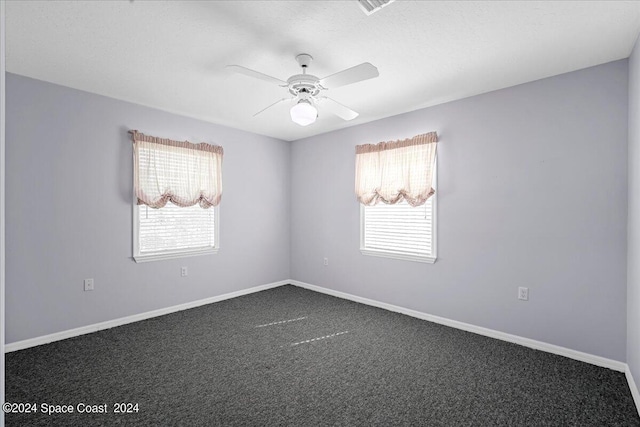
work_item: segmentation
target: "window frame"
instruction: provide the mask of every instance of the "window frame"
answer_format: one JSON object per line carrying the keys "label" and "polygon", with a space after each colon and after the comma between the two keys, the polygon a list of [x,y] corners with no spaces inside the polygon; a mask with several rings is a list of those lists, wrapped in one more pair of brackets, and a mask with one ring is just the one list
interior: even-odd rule
{"label": "window frame", "polygon": [[[382,249],[373,249],[364,247],[365,237],[365,206],[359,203],[360,209],[360,252],[364,255],[388,258],[395,259],[433,264],[437,259],[438,238],[437,228],[438,230],[437,209],[437,192],[431,196],[433,204],[432,211],[432,251],[431,255],[427,256],[400,253]],[[434,161],[434,165],[432,187],[437,190],[437,155]]]}
{"label": "window frame", "polygon": [[217,254],[219,250],[220,234],[220,205],[211,207],[208,209],[214,209],[214,246],[206,248],[172,250],[162,251],[146,254],[141,254],[139,241],[140,237],[140,227],[139,214],[140,206],[134,196],[133,209],[132,207],[133,217],[133,258],[136,263],[155,261],[161,260],[182,258],[205,255]]}

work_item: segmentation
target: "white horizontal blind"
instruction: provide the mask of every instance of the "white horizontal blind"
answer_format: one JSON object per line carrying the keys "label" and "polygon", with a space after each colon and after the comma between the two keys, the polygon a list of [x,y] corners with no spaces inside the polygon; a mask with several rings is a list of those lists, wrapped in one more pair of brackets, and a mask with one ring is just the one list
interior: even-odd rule
{"label": "white horizontal blind", "polygon": [[216,208],[203,209],[198,204],[190,207],[178,207],[169,202],[163,208],[156,209],[143,205],[138,205],[139,231],[139,248],[140,254],[180,252],[191,250],[215,248],[215,216]]}
{"label": "white horizontal blind", "polygon": [[363,206],[363,224],[362,249],[415,257],[434,257],[434,220],[433,209],[435,196],[431,196],[422,206],[412,207],[403,200],[399,203],[392,205],[382,203],[372,206]]}

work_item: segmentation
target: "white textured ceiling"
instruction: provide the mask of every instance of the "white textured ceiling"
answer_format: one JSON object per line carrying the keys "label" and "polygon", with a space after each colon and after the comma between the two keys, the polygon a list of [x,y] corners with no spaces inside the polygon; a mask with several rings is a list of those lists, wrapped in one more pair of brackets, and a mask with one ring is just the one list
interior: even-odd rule
{"label": "white textured ceiling", "polygon": [[[494,2],[416,1],[398,0],[371,16],[366,16],[354,0],[330,1],[119,1],[7,1],[6,8],[7,71],[285,140],[294,140],[501,88],[628,57],[640,29],[640,2],[593,1],[579,2]],[[303,52],[315,57],[309,72],[320,78],[366,61],[378,67],[380,77],[329,91],[327,95],[361,113],[357,119],[347,122],[319,111],[318,122],[303,128],[291,122],[286,102],[254,118],[252,114],[287,95],[286,89],[224,70],[226,64],[239,64],[285,80],[300,71],[294,57]]]}

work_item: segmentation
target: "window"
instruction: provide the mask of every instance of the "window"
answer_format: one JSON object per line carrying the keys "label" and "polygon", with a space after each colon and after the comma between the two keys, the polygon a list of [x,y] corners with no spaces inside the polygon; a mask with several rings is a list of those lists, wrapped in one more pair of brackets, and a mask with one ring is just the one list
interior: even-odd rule
{"label": "window", "polygon": [[134,260],[138,262],[216,253],[219,247],[219,205],[222,193],[222,147],[203,143],[193,144],[186,141],[175,141],[148,136],[132,130],[134,145],[134,206],[133,210],[134,226],[133,240]]}
{"label": "window", "polygon": [[436,132],[430,132],[403,140],[360,145],[356,146],[355,191],[361,210],[360,248],[363,254],[432,263],[436,261],[436,201],[435,197],[436,159],[438,137]]}
{"label": "window", "polygon": [[381,203],[371,206],[360,205],[361,213],[361,235],[360,249],[363,254],[432,263],[436,261],[436,194],[433,194],[422,206],[412,207],[404,200],[395,204],[389,204]]}
{"label": "window", "polygon": [[155,209],[145,205],[134,205],[135,231],[135,258],[136,262],[189,256],[203,254],[216,253],[218,249],[219,221],[219,207],[204,209],[197,205],[182,208],[168,202],[163,208]]}

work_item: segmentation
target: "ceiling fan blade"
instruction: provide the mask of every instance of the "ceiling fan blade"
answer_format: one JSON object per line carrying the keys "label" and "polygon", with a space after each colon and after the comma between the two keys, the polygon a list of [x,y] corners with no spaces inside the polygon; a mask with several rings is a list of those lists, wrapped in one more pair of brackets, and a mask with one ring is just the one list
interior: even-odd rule
{"label": "ceiling fan blade", "polygon": [[343,119],[348,121],[356,118],[360,114],[356,112],[329,97],[323,97],[319,99],[324,102],[322,102],[322,107],[326,110]]}
{"label": "ceiling fan blade", "polygon": [[366,62],[347,69],[321,79],[319,82],[323,87],[331,89],[380,76],[376,67],[369,63]]}
{"label": "ceiling fan blade", "polygon": [[266,110],[282,102],[287,101],[293,99],[291,98],[283,98],[273,103],[261,110],[254,114],[253,117],[254,117],[260,114]]}
{"label": "ceiling fan blade", "polygon": [[225,68],[231,71],[251,77],[255,78],[282,86],[287,86],[287,82],[251,69],[242,66],[236,65],[229,65],[225,67]]}

